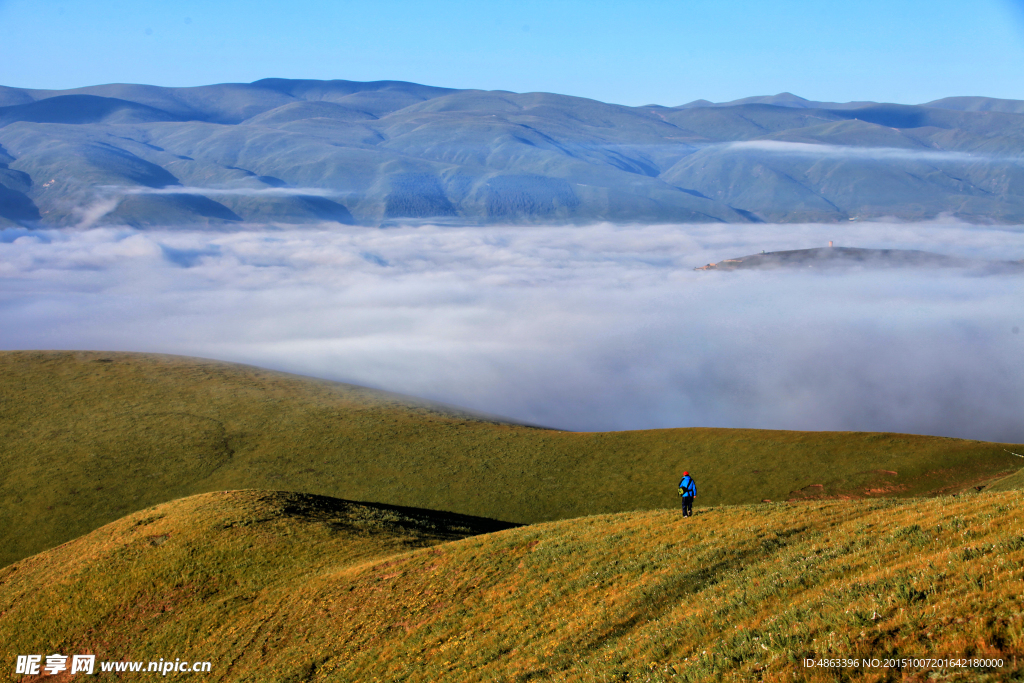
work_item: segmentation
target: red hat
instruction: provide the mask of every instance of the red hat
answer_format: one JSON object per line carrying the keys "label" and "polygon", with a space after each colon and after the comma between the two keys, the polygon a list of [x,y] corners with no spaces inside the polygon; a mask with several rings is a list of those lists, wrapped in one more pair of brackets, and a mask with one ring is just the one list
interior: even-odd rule
{"label": "red hat", "polygon": [[684,477],[685,476],[689,474],[688,471],[684,471],[683,475],[684,473]]}

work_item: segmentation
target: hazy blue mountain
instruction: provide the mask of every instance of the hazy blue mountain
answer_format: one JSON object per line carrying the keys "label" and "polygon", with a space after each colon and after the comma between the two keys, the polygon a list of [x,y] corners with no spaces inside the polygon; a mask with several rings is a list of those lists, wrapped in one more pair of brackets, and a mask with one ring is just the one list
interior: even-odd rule
{"label": "hazy blue mountain", "polygon": [[927,103],[925,106],[963,111],[989,111],[1020,114],[1024,112],[1024,101],[981,97],[949,97]]}
{"label": "hazy blue mountain", "polygon": [[0,108],[0,127],[19,121],[39,123],[86,124],[100,123],[115,124],[181,120],[177,117],[165,111],[126,100],[90,95],[62,95],[29,103]]}
{"label": "hazy blue mountain", "polygon": [[924,105],[813,102],[788,93],[715,104],[703,100],[676,107],[629,107],[556,94],[446,89],[394,81],[371,82],[266,79],[249,84],[224,84],[187,88],[116,84],[57,91],[0,87],[0,225],[88,225],[106,222],[139,226],[208,224],[333,222],[375,225],[404,220],[438,220],[480,223],[592,221],[833,221],[890,216],[917,220],[947,214],[971,221],[1024,222],[1024,102],[978,98],[949,98]]}
{"label": "hazy blue mountain", "polygon": [[676,108],[727,107],[748,104],[764,104],[784,107],[814,109],[852,109],[873,104],[873,102],[858,102],[838,103],[814,101],[808,100],[790,93],[785,92],[772,96],[755,96],[722,103],[715,103],[705,100],[698,100],[682,105]]}

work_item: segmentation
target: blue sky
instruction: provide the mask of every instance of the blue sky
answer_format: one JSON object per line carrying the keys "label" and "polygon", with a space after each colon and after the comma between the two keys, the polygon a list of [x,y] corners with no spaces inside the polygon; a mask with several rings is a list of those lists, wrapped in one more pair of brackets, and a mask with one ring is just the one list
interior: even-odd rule
{"label": "blue sky", "polygon": [[457,0],[346,2],[235,0],[0,0],[0,85],[58,89],[112,82],[131,82],[173,86],[250,81],[265,77],[365,80],[405,80],[448,87],[557,92],[630,105],[653,103],[676,105],[700,98],[716,101],[789,91],[807,98],[835,101],[864,100],[917,103],[952,95],[980,95],[1024,100],[1024,3],[1020,0],[980,0],[970,3],[941,0],[864,0],[854,3],[728,0],[559,0],[506,2]]}

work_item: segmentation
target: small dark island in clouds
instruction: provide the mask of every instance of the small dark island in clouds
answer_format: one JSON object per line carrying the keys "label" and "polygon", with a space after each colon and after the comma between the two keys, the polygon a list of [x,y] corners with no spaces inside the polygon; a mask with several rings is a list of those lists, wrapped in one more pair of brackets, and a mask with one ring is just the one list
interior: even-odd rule
{"label": "small dark island in clouds", "polygon": [[829,247],[767,252],[726,259],[693,268],[698,271],[719,270],[723,271],[775,269],[782,268],[815,268],[829,270],[863,268],[952,268],[963,269],[976,274],[1024,274],[1024,261],[971,259],[955,257],[918,250],[894,249],[869,249],[850,247],[836,247],[830,242]]}
{"label": "small dark island in clouds", "polygon": [[114,84],[59,91],[0,87],[0,226],[86,226],[107,223],[140,227],[325,222],[378,225],[407,220],[439,220],[477,224],[584,222],[829,222],[885,218],[925,220],[947,215],[972,223],[1018,223],[1024,220],[1024,101],[955,96],[921,105],[813,102],[788,94],[716,104],[702,100],[679,106],[623,106],[556,94],[447,89],[396,81],[361,82],[266,79],[250,83],[181,88]]}

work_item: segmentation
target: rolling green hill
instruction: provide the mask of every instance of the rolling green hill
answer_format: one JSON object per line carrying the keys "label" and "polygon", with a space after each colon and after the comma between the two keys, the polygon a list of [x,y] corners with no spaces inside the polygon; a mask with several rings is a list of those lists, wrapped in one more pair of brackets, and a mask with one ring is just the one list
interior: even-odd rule
{"label": "rolling green hill", "polygon": [[1024,490],[1024,467],[1016,472],[993,482],[984,490],[991,491],[1001,491]]}
{"label": "rolling green hill", "polygon": [[624,511],[668,509],[678,505],[675,488],[684,468],[693,472],[699,485],[698,505],[739,504],[770,500],[917,496],[968,490],[1021,469],[1021,460],[1004,451],[1024,452],[1023,446],[900,434],[711,429],[676,429],[607,433],[570,433],[513,424],[403,397],[348,385],[208,360],[128,352],[0,352],[0,566],[51,548],[148,506],[195,494],[234,489],[273,489],[458,513],[518,523],[529,523]]}
{"label": "rolling green hill", "polygon": [[[69,543],[0,569],[0,639],[4,643],[3,676],[12,681],[15,654],[94,654],[99,661],[210,661],[210,680],[337,681],[621,681],[1018,680],[1024,673],[1024,492],[1013,492],[908,500],[823,501],[713,507],[684,520],[675,510],[592,516],[476,535],[496,528],[493,522],[275,492],[240,491],[201,495],[139,511]],[[836,670],[804,667],[803,659],[940,657],[1002,659],[1001,667]]]}

